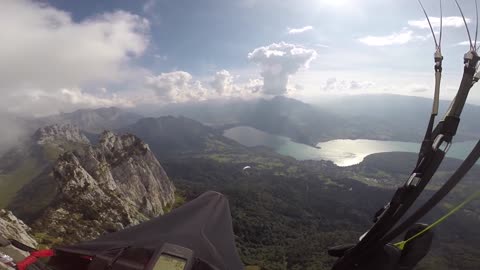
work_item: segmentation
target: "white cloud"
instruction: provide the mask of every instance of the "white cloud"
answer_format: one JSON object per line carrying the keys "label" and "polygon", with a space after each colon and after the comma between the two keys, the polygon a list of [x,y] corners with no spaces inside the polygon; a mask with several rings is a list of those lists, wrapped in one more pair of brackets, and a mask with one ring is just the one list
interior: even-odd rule
{"label": "white cloud", "polygon": [[260,93],[263,87],[263,83],[262,79],[258,79],[250,79],[249,80],[245,85],[246,92],[249,92],[253,94]]}
{"label": "white cloud", "polygon": [[5,30],[0,33],[1,40],[0,47],[0,75],[2,85],[9,84],[27,84],[35,87],[46,86],[63,86],[99,80],[117,80],[128,73],[128,68],[124,66],[129,60],[143,53],[148,43],[146,32],[148,28],[148,22],[140,17],[132,14],[120,11],[100,15],[78,23],[73,22],[69,14],[47,6],[23,0],[8,0],[3,2],[0,11],[0,23]]}
{"label": "white cloud", "polygon": [[323,88],[323,90],[335,90],[336,86],[337,79],[333,77],[332,78],[328,78]]}
{"label": "white cloud", "polygon": [[231,94],[238,91],[238,89],[236,85],[234,85],[233,80],[234,79],[232,75],[226,70],[222,70],[217,72],[216,73],[212,82],[211,81],[211,85],[216,92],[220,95]]}
{"label": "white cloud", "polygon": [[371,88],[376,85],[374,83],[370,81],[366,81],[350,80],[351,81],[343,80],[337,80],[337,78],[333,77],[327,79],[327,80],[322,88],[323,90],[328,91],[334,91],[363,90]]}
{"label": "white cloud", "polygon": [[348,89],[353,90],[362,89],[366,89],[371,87],[374,86],[374,83],[369,81],[359,81],[351,80],[348,85]]}
{"label": "white cloud", "polygon": [[149,18],[151,23],[154,25],[157,25],[161,23],[161,18],[158,13],[157,10],[157,5],[159,4],[159,0],[146,0],[142,6],[143,14]]}
{"label": "white cloud", "polygon": [[470,46],[470,42],[468,41],[463,41],[458,43],[454,44],[457,46]]}
{"label": "white cloud", "polygon": [[209,98],[223,98],[236,97],[247,98],[252,97],[258,94],[262,88],[262,79],[254,79],[250,78],[247,82],[242,83],[236,82],[236,76],[231,75],[229,71],[225,70],[221,70],[216,72],[213,79],[210,83],[213,91],[209,91]]}
{"label": "white cloud", "polygon": [[314,29],[313,26],[308,25],[310,26],[306,26],[299,28],[287,28],[288,35],[289,34],[298,34],[313,30]]}
{"label": "white cloud", "polygon": [[43,116],[57,113],[63,111],[70,111],[82,108],[88,108],[109,107],[113,106],[122,107],[131,107],[135,104],[129,99],[120,97],[115,94],[107,93],[108,90],[104,88],[101,90],[102,94],[101,95],[88,93],[78,88],[64,88],[53,91],[46,91],[38,89],[31,89],[17,93],[8,97],[7,101],[11,104],[8,109],[9,112],[17,114],[25,114],[25,109],[28,108],[28,112],[33,114],[35,116]]}
{"label": "white cloud", "polygon": [[[67,89],[82,89],[89,85],[124,82],[141,73],[141,69],[134,66],[131,60],[143,54],[149,42],[148,38],[149,24],[146,19],[123,11],[101,14],[76,23],[69,14],[42,3],[24,0],[4,0],[0,12],[0,24],[3,29],[0,33],[0,92],[2,96],[0,103],[4,110],[42,114],[65,108],[69,102],[73,107],[82,104],[86,106],[101,106],[108,104],[104,97],[78,90],[64,90]],[[48,106],[44,105],[45,100],[50,100]],[[12,103],[17,100],[22,102]]]}
{"label": "white cloud", "polygon": [[302,68],[308,68],[310,62],[316,58],[317,54],[315,50],[305,48],[298,45],[290,44],[283,42],[279,42],[266,46],[257,48],[248,54],[249,60],[258,64],[261,69],[261,75],[263,78],[263,93],[270,95],[281,95],[286,94],[289,77],[297,72]]}
{"label": "white cloud", "polygon": [[383,36],[371,36],[371,35],[363,37],[358,39],[358,41],[369,46],[379,46],[400,45],[405,44],[416,38],[415,37],[412,31],[404,29],[400,32],[393,33],[389,35]]}
{"label": "white cloud", "polygon": [[148,76],[145,83],[148,89],[153,90],[159,102],[183,102],[193,100],[204,100],[207,95],[207,89],[203,87],[201,82],[193,79],[192,75],[184,71],[173,71],[175,72],[163,73],[157,76]]}
{"label": "white cloud", "polygon": [[[443,17],[443,27],[453,27],[457,28],[460,27],[464,27],[464,23],[462,17],[458,16],[451,16],[447,17]],[[416,20],[409,20],[408,23],[410,26],[422,29],[428,29],[429,25],[427,19],[425,18],[426,19]],[[429,17],[431,23],[433,28],[439,28],[440,26],[440,18],[438,17]],[[465,18],[467,23],[468,23],[472,22],[470,18]]]}
{"label": "white cloud", "polygon": [[138,103],[160,103],[177,102],[175,103],[212,99],[233,98],[231,97],[242,98],[250,98],[258,95],[262,87],[262,80],[250,78],[247,82],[240,83],[236,81],[236,77],[226,70],[220,70],[213,75],[212,79],[205,82],[195,79],[190,73],[183,71],[177,71],[166,73],[162,73],[156,76],[147,76],[145,82],[147,90],[153,91],[153,97],[148,98],[138,101]]}
{"label": "white cloud", "polygon": [[142,7],[142,8],[145,14],[146,13],[150,13],[152,10],[156,5],[156,0],[146,0]]}

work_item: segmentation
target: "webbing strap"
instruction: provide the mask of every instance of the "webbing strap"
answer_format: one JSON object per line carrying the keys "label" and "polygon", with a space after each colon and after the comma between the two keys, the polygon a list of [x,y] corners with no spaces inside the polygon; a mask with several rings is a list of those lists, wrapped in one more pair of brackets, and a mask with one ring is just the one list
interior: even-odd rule
{"label": "webbing strap", "polygon": [[383,244],[391,242],[403,232],[409,228],[424,216],[448,194],[462,179],[470,170],[476,163],[480,157],[480,139],[467,157],[457,169],[454,173],[440,189],[426,202],[401,224],[394,229],[383,238],[382,241]]}
{"label": "webbing strap", "polygon": [[394,244],[396,247],[402,250],[404,249],[405,245],[409,242],[422,235],[428,231],[435,227],[444,221],[452,215],[457,212],[466,205],[472,201],[480,197],[480,190],[475,193],[471,195],[465,200],[461,203],[449,211],[448,213],[441,217],[437,220],[421,231],[409,238],[403,241]]}
{"label": "webbing strap", "polygon": [[54,251],[50,249],[45,249],[47,250],[41,250],[35,251],[30,253],[30,255],[20,262],[17,263],[17,270],[25,270],[31,265],[35,263],[40,258],[42,258],[51,257],[55,255]]}
{"label": "webbing strap", "polygon": [[433,103],[432,108],[432,113],[433,115],[437,115],[438,113],[439,104],[440,86],[441,78],[442,74],[441,71],[437,71],[436,73],[435,71],[435,87]]}

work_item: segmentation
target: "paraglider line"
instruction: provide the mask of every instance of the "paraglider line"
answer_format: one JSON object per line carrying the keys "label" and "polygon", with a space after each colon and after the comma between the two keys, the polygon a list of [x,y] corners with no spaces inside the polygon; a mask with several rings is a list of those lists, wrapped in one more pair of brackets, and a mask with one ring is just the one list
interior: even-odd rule
{"label": "paraglider line", "polygon": [[436,48],[439,48],[439,46],[437,42],[436,37],[434,33],[434,31],[429,18],[427,13],[421,1],[422,0],[418,0],[419,3],[424,13],[430,28],[432,35],[433,36]]}
{"label": "paraglider line", "polygon": [[461,8],[457,0],[455,0],[455,2],[460,12],[465,25],[469,40],[470,44],[471,51],[472,50],[476,50],[475,46],[474,48],[473,46],[471,37],[467,23],[465,17]]}

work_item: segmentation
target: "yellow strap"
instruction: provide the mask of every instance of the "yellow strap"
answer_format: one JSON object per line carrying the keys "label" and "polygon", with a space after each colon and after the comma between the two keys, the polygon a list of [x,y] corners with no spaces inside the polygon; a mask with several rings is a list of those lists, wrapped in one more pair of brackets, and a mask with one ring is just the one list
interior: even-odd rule
{"label": "yellow strap", "polygon": [[416,238],[420,236],[429,230],[433,228],[444,221],[467,204],[476,199],[480,196],[480,191],[477,191],[477,192],[471,195],[464,201],[451,210],[446,214],[424,229],[411,237],[403,241],[394,244],[395,246],[401,250],[403,250],[406,244]]}

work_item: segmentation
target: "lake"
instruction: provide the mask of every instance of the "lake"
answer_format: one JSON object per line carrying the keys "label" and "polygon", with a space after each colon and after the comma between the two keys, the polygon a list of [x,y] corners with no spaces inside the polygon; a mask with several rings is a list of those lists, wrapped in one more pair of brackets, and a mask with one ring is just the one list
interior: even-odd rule
{"label": "lake", "polygon": [[[280,154],[290,156],[300,160],[329,160],[340,166],[348,166],[360,163],[365,157],[371,154],[385,152],[412,152],[417,153],[420,147],[419,143],[393,141],[365,140],[361,139],[355,140],[341,139],[318,143],[317,148],[305,144],[297,143],[286,137],[270,134],[248,126],[239,126],[226,130],[223,135],[238,142],[243,145],[251,147],[256,146],[265,146],[273,149]],[[447,154],[448,157],[464,159],[475,145],[475,141],[462,142],[454,143]]]}

